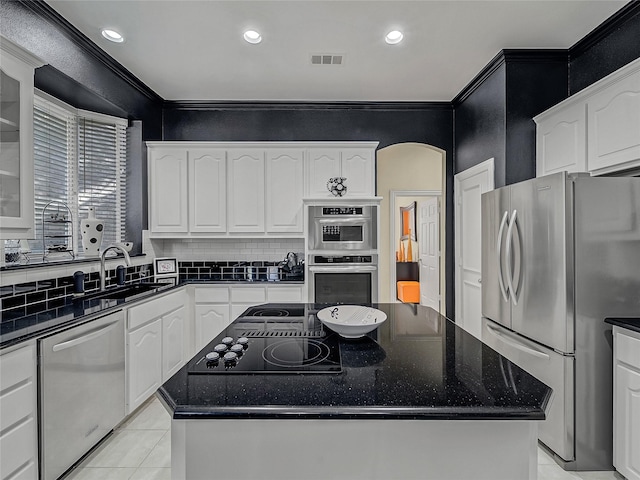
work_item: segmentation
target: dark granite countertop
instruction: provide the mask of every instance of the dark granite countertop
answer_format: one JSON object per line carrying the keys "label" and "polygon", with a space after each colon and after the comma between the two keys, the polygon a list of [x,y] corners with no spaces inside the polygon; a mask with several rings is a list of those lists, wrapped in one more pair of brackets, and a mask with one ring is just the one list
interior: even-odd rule
{"label": "dark granite countertop", "polygon": [[[342,371],[338,373],[225,373],[209,375],[188,373],[195,361],[211,349],[207,346],[160,388],[157,394],[174,419],[278,418],[347,419],[490,419],[543,420],[551,389],[430,308],[416,305],[398,303],[373,305],[385,312],[388,318],[377,330],[360,339],[339,341]],[[209,345],[217,343],[225,336],[234,336],[239,317]],[[323,306],[304,304],[305,315],[312,315]]]}
{"label": "dark granite countertop", "polygon": [[606,318],[605,322],[609,324],[627,329],[636,332],[640,333],[640,318],[626,317],[628,318]]}
{"label": "dark granite countertop", "polygon": [[[56,331],[84,321],[97,315],[109,313],[129,305],[133,302],[149,298],[156,294],[175,287],[164,283],[162,286],[132,297],[115,299],[92,298],[98,292],[92,292],[83,297],[74,298],[70,296],[62,299],[57,307],[24,316],[13,318],[0,317],[0,350]],[[177,286],[189,284],[247,285],[271,285],[304,284],[304,281],[294,280],[263,281],[233,280],[188,280]]]}

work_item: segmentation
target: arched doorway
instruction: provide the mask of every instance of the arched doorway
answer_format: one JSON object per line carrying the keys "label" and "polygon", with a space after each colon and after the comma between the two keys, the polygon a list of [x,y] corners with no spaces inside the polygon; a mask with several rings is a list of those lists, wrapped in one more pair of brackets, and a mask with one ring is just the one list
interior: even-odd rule
{"label": "arched doorway", "polygon": [[431,196],[440,191],[441,200],[440,221],[440,279],[441,313],[446,314],[444,301],[445,295],[445,210],[446,187],[445,176],[446,172],[445,163],[446,159],[444,150],[428,145],[416,143],[393,144],[377,151],[377,195],[382,197],[380,212],[380,242],[379,267],[380,289],[379,296],[380,302],[395,302],[395,265],[395,257],[398,244],[393,240],[396,227],[392,222],[401,205],[395,205],[395,199],[413,196]]}

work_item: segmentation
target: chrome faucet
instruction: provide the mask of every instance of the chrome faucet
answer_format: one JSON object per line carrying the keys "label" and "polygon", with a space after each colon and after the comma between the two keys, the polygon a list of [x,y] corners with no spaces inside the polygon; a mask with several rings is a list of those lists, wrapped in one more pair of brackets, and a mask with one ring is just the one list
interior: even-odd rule
{"label": "chrome faucet", "polygon": [[109,250],[113,249],[121,251],[124,255],[125,261],[127,266],[131,266],[131,260],[129,254],[121,245],[113,244],[107,247],[101,252],[100,259],[100,292],[105,290],[105,259],[106,254]]}

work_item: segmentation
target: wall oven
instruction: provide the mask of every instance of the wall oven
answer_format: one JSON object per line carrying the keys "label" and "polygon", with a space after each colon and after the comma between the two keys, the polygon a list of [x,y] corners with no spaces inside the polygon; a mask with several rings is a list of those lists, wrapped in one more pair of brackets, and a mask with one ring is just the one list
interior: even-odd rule
{"label": "wall oven", "polygon": [[309,211],[309,226],[308,251],[330,251],[350,250],[368,251],[377,249],[377,206],[310,206]]}
{"label": "wall oven", "polygon": [[377,255],[350,255],[346,256],[318,255],[311,254],[309,258],[308,274],[308,298],[311,303],[353,304],[374,303],[378,302],[378,262]]}

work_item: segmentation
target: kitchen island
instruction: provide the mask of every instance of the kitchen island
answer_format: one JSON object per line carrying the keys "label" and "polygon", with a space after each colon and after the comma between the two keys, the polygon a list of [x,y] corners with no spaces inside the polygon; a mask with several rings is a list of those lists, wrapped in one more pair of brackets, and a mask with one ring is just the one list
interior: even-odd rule
{"label": "kitchen island", "polygon": [[[315,314],[322,305],[305,304],[269,305],[246,311],[160,388],[156,393],[172,416],[172,479],[413,479],[535,479],[537,474],[537,423],[545,418],[545,408],[552,393],[549,388],[432,309],[412,304],[376,304],[389,318],[377,330],[358,340],[341,339],[320,323]],[[237,362],[207,362],[206,355],[224,340],[228,343],[247,343]]]}

